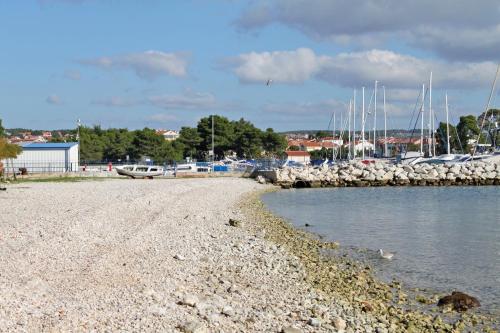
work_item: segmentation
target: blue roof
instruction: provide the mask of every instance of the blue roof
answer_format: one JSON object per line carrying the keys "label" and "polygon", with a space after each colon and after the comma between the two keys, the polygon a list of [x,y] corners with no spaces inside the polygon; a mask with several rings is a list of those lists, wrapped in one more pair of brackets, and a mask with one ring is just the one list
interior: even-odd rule
{"label": "blue roof", "polygon": [[65,143],[26,143],[20,145],[25,149],[68,149],[78,144],[77,142],[69,142]]}

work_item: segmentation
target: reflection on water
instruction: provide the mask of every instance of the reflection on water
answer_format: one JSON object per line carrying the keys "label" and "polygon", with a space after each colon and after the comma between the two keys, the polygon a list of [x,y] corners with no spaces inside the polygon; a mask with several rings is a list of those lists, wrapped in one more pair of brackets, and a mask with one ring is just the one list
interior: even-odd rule
{"label": "reflection on water", "polygon": [[[402,280],[410,286],[443,291],[459,290],[477,296],[483,305],[491,310],[500,310],[500,201],[499,188],[494,186],[486,187],[391,187],[311,189],[281,191],[264,195],[263,200],[275,214],[285,217],[298,227],[302,227],[307,223],[313,226],[306,229],[322,235],[331,240],[339,241],[342,245],[368,249],[361,258],[377,265],[382,278]],[[392,261],[381,260],[375,253],[380,248],[396,253]]]}

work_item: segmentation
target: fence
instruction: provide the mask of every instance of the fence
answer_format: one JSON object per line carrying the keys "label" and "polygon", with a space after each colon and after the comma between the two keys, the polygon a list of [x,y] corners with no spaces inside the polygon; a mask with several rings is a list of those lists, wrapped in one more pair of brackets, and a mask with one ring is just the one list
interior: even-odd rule
{"label": "fence", "polygon": [[34,173],[58,173],[69,172],[78,170],[78,163],[72,163],[64,161],[27,161],[7,160],[3,161],[4,166],[4,170],[5,174],[14,174],[12,173],[20,174],[25,172],[29,174]]}

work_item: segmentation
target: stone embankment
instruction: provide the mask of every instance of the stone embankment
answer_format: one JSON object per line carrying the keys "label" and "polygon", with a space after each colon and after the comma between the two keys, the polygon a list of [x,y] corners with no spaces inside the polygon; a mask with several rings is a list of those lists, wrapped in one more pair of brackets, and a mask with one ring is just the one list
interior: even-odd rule
{"label": "stone embankment", "polygon": [[332,167],[325,166],[317,168],[310,167],[300,168],[285,168],[275,170],[273,175],[266,177],[272,182],[285,188],[296,187],[341,187],[352,186],[356,187],[371,186],[439,186],[462,185],[500,185],[500,164],[481,162],[477,162],[462,164],[441,164],[395,165],[379,162],[366,164],[359,162],[350,162],[336,165]]}

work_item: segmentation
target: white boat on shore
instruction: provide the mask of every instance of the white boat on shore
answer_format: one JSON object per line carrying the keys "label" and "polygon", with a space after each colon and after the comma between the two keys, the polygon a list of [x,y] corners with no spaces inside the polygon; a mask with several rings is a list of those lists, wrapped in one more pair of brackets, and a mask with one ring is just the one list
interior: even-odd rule
{"label": "white boat on shore", "polygon": [[119,175],[127,176],[131,178],[152,178],[156,176],[160,176],[163,175],[163,167],[159,166],[139,165],[124,165],[122,166],[117,166],[116,169]]}

